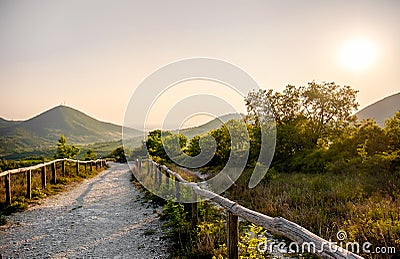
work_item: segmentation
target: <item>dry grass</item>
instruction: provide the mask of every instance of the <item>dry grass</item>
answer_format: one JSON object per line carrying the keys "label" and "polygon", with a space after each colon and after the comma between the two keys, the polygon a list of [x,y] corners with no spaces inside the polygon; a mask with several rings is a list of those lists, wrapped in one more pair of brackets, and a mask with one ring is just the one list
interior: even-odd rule
{"label": "dry grass", "polygon": [[38,199],[45,197],[45,196],[54,194],[65,190],[68,184],[75,183],[82,181],[83,179],[92,177],[102,170],[101,167],[98,172],[94,166],[92,172],[88,166],[86,172],[84,165],[80,165],[79,170],[79,175],[76,175],[76,167],[74,163],[66,163],[66,167],[65,174],[63,174],[61,162],[56,165],[56,175],[57,183],[52,185],[51,181],[52,179],[51,166],[46,166],[46,188],[42,189],[42,178],[41,180],[42,169],[31,171],[32,183],[31,189],[32,191],[32,199],[30,200],[26,199],[27,191],[27,172],[11,175],[11,195],[12,203],[9,207],[6,204],[5,178],[1,178],[0,191],[0,214],[6,214],[25,209],[29,203],[31,203]]}

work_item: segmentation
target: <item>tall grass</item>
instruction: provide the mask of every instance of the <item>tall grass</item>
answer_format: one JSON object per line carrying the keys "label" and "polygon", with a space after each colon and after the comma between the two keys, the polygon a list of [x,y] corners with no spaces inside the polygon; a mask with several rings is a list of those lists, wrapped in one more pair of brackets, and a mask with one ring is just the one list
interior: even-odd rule
{"label": "tall grass", "polygon": [[336,235],[339,230],[345,230],[348,235],[348,241],[356,241],[360,243],[368,241],[375,246],[394,247],[400,252],[400,177],[395,173],[382,173],[350,172],[341,174],[327,173],[322,174],[288,173],[282,173],[274,172],[269,182],[265,181],[253,189],[248,189],[247,184],[251,171],[247,170],[241,177],[235,185],[227,191],[227,197],[249,208],[270,216],[283,217],[304,227],[327,240],[338,241]]}

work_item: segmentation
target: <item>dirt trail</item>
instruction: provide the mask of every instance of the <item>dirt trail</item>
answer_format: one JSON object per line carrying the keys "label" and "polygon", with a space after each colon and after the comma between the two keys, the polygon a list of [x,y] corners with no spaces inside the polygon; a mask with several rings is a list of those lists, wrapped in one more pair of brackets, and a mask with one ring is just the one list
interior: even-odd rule
{"label": "dirt trail", "polygon": [[86,180],[67,192],[46,198],[39,205],[35,205],[25,212],[13,214],[8,219],[11,223],[0,228],[0,258],[115,258],[167,258],[167,242],[161,239],[162,235],[161,228],[162,224],[151,206],[142,203],[142,193],[134,187],[130,181],[131,175],[126,164],[110,163],[111,167],[93,178]]}

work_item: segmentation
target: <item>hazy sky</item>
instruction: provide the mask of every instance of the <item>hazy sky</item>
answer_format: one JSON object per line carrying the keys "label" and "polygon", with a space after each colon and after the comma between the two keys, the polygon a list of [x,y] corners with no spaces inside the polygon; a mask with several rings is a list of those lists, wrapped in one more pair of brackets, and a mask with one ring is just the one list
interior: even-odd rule
{"label": "hazy sky", "polygon": [[311,81],[333,81],[342,85],[349,85],[360,91],[358,100],[362,107],[386,96],[400,91],[400,1],[296,1],[106,1],[102,0],[66,1],[42,0],[10,1],[0,0],[0,117],[8,119],[26,119],[63,102],[101,120],[121,124],[128,101],[136,86],[148,75],[161,66],[179,59],[195,57],[211,57],[231,62],[248,72],[262,87],[280,90],[287,84],[303,85]]}

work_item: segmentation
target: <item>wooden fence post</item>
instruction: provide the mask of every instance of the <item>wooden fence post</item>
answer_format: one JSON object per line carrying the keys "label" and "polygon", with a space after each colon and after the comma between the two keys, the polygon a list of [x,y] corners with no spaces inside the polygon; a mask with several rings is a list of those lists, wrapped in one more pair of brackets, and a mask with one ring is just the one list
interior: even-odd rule
{"label": "wooden fence post", "polygon": [[84,170],[86,174],[87,168],[87,163],[85,161],[84,166]]}
{"label": "wooden fence post", "polygon": [[93,169],[93,163],[94,162],[90,161],[90,170],[92,173]]}
{"label": "wooden fence post", "polygon": [[96,167],[97,172],[99,168],[98,164],[98,161],[95,162],[96,166]]}
{"label": "wooden fence post", "polygon": [[26,198],[31,199],[32,197],[32,191],[31,193],[32,185],[32,181],[31,174],[32,176],[31,170],[27,170],[26,172],[27,184],[27,189]]}
{"label": "wooden fence post", "polygon": [[62,162],[62,173],[64,177],[66,173],[66,166],[65,162],[66,164],[65,158]]}
{"label": "wooden fence post", "polygon": [[42,169],[41,175],[42,185],[42,186],[43,191],[46,187],[46,166],[43,166]]}
{"label": "wooden fence post", "polygon": [[78,177],[79,173],[79,160],[76,160],[76,174]]}
{"label": "wooden fence post", "polygon": [[238,257],[238,216],[228,211],[227,214],[228,212],[227,218],[228,216],[227,223],[227,232],[228,236],[227,238],[228,258],[231,259],[237,259]]}
{"label": "wooden fence post", "polygon": [[198,220],[198,206],[197,199],[198,197],[194,189],[192,189],[193,201],[193,203],[191,205],[191,221],[192,227],[194,230],[197,226]]}
{"label": "wooden fence post", "polygon": [[169,178],[170,176],[167,170],[165,172],[166,180],[165,180],[167,191],[169,188]]}
{"label": "wooden fence post", "polygon": [[55,162],[51,164],[52,172],[52,184],[56,184],[57,181],[56,176],[56,164]]}
{"label": "wooden fence post", "polygon": [[11,175],[9,172],[5,177],[5,181],[6,197],[6,203],[7,205],[11,205]]}
{"label": "wooden fence post", "polygon": [[160,166],[158,173],[158,180],[157,184],[158,190],[161,186],[162,184],[163,172],[162,174],[162,169]]}
{"label": "wooden fence post", "polygon": [[175,179],[175,195],[177,199],[178,203],[180,199],[180,182]]}
{"label": "wooden fence post", "polygon": [[153,164],[153,169],[152,167],[153,171],[152,175],[154,178],[154,186],[157,186],[157,176],[158,178],[157,173],[157,168],[155,164]]}

